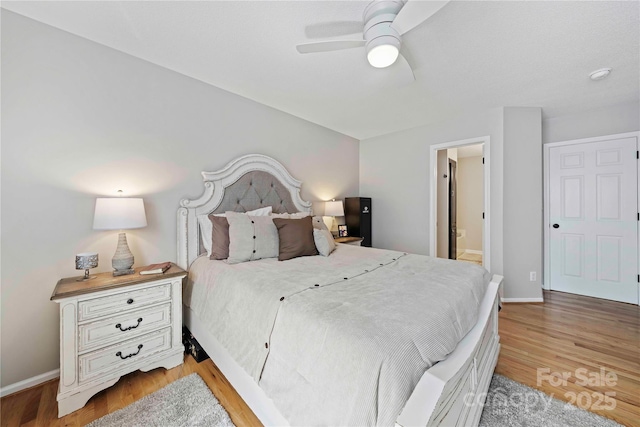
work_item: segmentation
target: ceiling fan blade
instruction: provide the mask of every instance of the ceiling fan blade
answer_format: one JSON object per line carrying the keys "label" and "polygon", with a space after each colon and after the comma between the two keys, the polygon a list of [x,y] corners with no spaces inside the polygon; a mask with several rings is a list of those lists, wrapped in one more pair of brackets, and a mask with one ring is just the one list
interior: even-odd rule
{"label": "ceiling fan blade", "polygon": [[433,1],[413,0],[407,2],[402,8],[394,20],[391,24],[391,27],[395,29],[401,35],[411,30],[429,18],[437,12],[449,2],[449,0],[443,1]]}
{"label": "ceiling fan blade", "polygon": [[354,36],[362,34],[363,28],[363,21],[335,21],[333,22],[328,22],[317,24],[312,24],[305,27],[305,35],[311,39],[341,37],[354,35]]}
{"label": "ceiling fan blade", "polygon": [[412,69],[404,57],[400,54],[395,63],[388,67],[384,68],[374,68],[363,78],[368,84],[379,88],[390,89],[398,89],[408,85],[415,81],[415,77]]}
{"label": "ceiling fan blade", "polygon": [[412,83],[415,79],[415,75],[413,72],[412,68],[403,55],[399,53],[397,60],[393,65],[389,67],[392,71],[398,75],[397,79],[398,85],[404,85]]}
{"label": "ceiling fan blade", "polygon": [[298,52],[302,54],[324,52],[340,50],[361,47],[365,45],[365,40],[326,40],[328,41],[315,42],[296,45]]}

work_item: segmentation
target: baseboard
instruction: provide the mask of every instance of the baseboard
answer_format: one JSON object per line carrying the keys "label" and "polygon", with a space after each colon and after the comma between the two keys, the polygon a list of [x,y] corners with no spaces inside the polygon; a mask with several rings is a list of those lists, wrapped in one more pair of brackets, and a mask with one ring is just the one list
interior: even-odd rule
{"label": "baseboard", "polygon": [[4,387],[0,388],[0,397],[4,397],[11,394],[30,388],[59,377],[60,375],[60,369],[56,369],[51,371],[32,377]]}
{"label": "baseboard", "polygon": [[464,253],[465,252],[471,254],[482,255],[483,253],[483,251],[481,250],[477,250],[465,249]]}
{"label": "baseboard", "polygon": [[541,297],[537,297],[539,298],[502,298],[502,302],[507,303],[543,303],[544,301],[545,300]]}

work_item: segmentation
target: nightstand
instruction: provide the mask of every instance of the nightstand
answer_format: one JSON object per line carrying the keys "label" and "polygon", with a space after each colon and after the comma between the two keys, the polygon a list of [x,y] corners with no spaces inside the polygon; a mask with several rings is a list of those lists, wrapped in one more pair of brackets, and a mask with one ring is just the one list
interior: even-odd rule
{"label": "nightstand", "polygon": [[137,268],[134,274],[115,277],[110,272],[99,274],[93,279],[85,281],[76,281],[77,277],[61,279],[57,284],[51,297],[60,307],[60,379],[57,397],[59,418],[84,406],[90,397],[117,382],[121,376],[137,370],[148,371],[162,366],[167,369],[180,365],[183,361],[184,348],[181,341],[182,311],[182,281],[187,272],[172,263],[171,268],[163,274],[140,275]]}
{"label": "nightstand", "polygon": [[363,239],[362,237],[339,237],[334,239],[335,243],[340,243],[352,245],[357,246],[361,246]]}

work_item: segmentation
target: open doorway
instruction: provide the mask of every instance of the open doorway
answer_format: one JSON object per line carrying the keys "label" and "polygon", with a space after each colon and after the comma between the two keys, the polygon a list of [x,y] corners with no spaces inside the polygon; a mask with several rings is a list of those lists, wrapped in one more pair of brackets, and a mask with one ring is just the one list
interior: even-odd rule
{"label": "open doorway", "polygon": [[489,196],[489,137],[479,138],[431,146],[432,185],[431,210],[431,254],[436,257],[453,259],[482,265],[489,270],[489,219],[488,214]]}

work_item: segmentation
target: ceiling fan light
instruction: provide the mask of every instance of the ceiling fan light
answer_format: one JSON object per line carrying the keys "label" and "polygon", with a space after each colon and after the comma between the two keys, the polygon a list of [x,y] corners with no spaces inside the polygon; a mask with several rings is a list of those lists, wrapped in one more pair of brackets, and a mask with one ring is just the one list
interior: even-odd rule
{"label": "ceiling fan light", "polygon": [[384,68],[393,64],[398,58],[400,46],[400,40],[395,37],[387,35],[379,37],[372,40],[367,43],[367,58],[370,65],[376,68]]}
{"label": "ceiling fan light", "polygon": [[387,44],[382,44],[371,49],[368,53],[367,58],[370,65],[376,68],[383,68],[387,67],[391,65],[396,61],[399,54],[399,50],[396,46]]}

